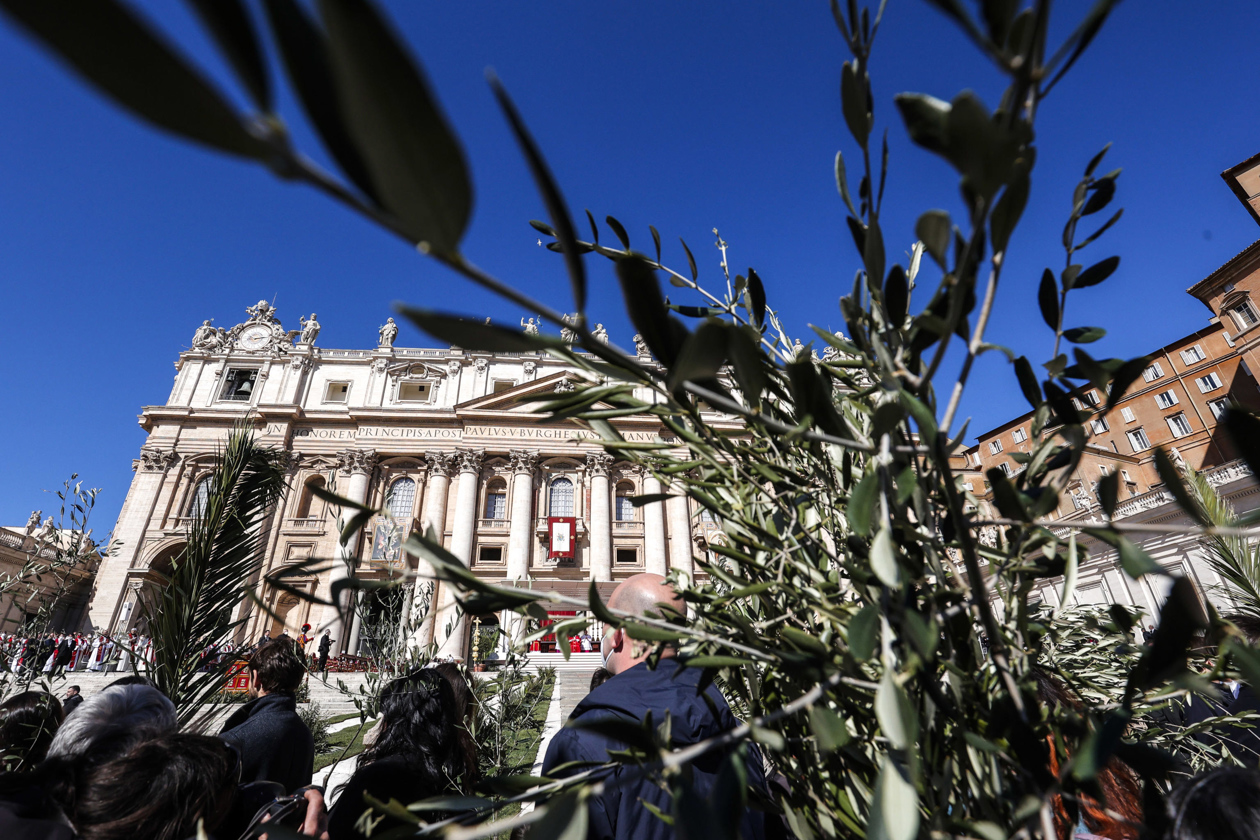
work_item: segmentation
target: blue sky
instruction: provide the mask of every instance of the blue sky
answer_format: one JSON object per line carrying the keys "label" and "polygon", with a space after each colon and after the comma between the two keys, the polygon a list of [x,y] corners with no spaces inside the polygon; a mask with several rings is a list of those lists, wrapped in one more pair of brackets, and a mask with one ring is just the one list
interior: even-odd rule
{"label": "blue sky", "polygon": [[[178,356],[203,318],[230,327],[258,298],[275,299],[285,325],[296,329],[298,314],[320,313],[323,347],[369,347],[392,302],[402,300],[515,323],[524,313],[493,299],[308,189],[279,182],[261,169],[180,143],[145,127],[106,103],[0,19],[0,112],[9,115],[0,134],[0,280],[6,317],[0,331],[0,372],[9,408],[0,413],[0,523],[22,523],[72,471],[103,491],[93,523],[99,536],[111,527],[131,481],[130,465],[145,437],[135,420],[142,406],[166,401]],[[492,65],[509,88],[547,155],[572,208],[620,218],[638,247],[649,248],[648,224],[662,231],[668,262],[686,265],[676,238],[685,236],[710,283],[719,275],[711,228],[720,228],[736,270],[754,265],[790,329],[807,337],[806,322],[839,329],[838,301],[858,268],[831,173],[835,151],[856,152],[838,109],[839,67],[847,56],[824,3],[436,3],[416,1],[384,4],[421,59],[469,155],[477,199],[464,251],[474,262],[562,308],[570,301],[562,265],[526,224],[544,211],[483,78]],[[1183,292],[1260,235],[1218,173],[1260,150],[1253,37],[1260,8],[1244,0],[1203,5],[1145,0],[1123,4],[1077,68],[1042,107],[1031,204],[1015,237],[990,338],[1040,362],[1049,354],[1051,336],[1036,314],[1036,282],[1043,267],[1062,265],[1058,240],[1073,186],[1090,155],[1111,140],[1108,167],[1124,166],[1117,203],[1127,214],[1091,257],[1123,256],[1117,275],[1069,303],[1069,323],[1106,327],[1101,355],[1136,355],[1204,325],[1209,312]],[[877,127],[888,127],[893,159],[883,221],[890,262],[910,248],[915,217],[939,206],[959,214],[955,180],[943,162],[909,145],[890,101],[897,91],[923,91],[945,99],[970,87],[992,106],[1002,86],[997,74],[927,2],[892,0],[873,57]],[[980,432],[1025,409],[1009,367],[997,353],[979,364],[963,412]],[[183,4],[164,0],[139,5],[243,103]],[[591,261],[592,315],[626,346],[631,335],[608,263]],[[323,159],[287,93],[280,103],[301,147]],[[1090,4],[1076,0],[1056,6],[1058,35]],[[405,326],[399,345],[426,343]]]}

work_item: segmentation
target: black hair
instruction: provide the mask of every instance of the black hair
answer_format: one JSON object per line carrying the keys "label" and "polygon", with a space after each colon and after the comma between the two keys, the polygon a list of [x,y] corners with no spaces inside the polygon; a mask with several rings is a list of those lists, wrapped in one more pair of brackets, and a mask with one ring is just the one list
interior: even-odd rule
{"label": "black hair", "polygon": [[207,832],[212,832],[228,814],[240,776],[239,754],[218,738],[186,733],[171,733],[136,744],[117,756],[101,763],[91,763],[78,775],[71,800],[65,803],[67,814],[81,840],[132,840],[137,837],[152,840],[181,840],[196,834],[198,820],[203,820]]}
{"label": "black hair", "polygon": [[362,766],[387,757],[401,756],[413,771],[421,776],[430,790],[447,790],[465,771],[461,757],[457,755],[456,710],[454,695],[448,680],[435,670],[430,668],[417,670],[388,684],[381,693],[381,730],[375,742],[361,753],[358,762]]}
{"label": "black hair", "polygon": [[249,660],[249,669],[256,674],[258,687],[267,693],[294,694],[299,686],[305,671],[304,664],[295,652],[293,642],[288,636],[280,636],[273,640],[259,645]]}
{"label": "black hair", "polygon": [[590,692],[594,690],[607,681],[612,678],[613,674],[605,668],[601,667],[595,670],[592,674],[589,687]]}
{"label": "black hair", "polygon": [[72,690],[76,692],[76,694],[81,693],[80,686],[76,685],[67,686],[66,690]]}
{"label": "black hair", "polygon": [[136,674],[132,674],[120,678],[108,684],[105,688],[111,688],[116,686],[137,685],[142,685],[157,689],[157,685],[148,677]]}
{"label": "black hair", "polygon": [[475,783],[479,778],[477,747],[473,735],[479,713],[479,702],[472,688],[465,667],[452,662],[444,662],[429,666],[447,680],[452,690],[456,740],[458,757],[462,765],[463,780],[466,786]]}
{"label": "black hair", "polygon": [[56,732],[64,718],[61,702],[54,696],[44,692],[26,691],[9,698],[0,705],[0,768],[9,771],[23,771],[31,769],[44,758]]}
{"label": "black hair", "polygon": [[1249,840],[1260,835],[1260,771],[1227,766],[1184,781],[1172,791],[1166,801],[1167,827],[1164,840]]}

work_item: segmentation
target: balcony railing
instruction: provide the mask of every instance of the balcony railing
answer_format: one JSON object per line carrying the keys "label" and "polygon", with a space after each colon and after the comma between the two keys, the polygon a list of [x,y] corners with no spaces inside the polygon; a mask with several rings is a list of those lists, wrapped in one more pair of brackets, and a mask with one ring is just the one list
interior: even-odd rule
{"label": "balcony railing", "polygon": [[325,520],[321,517],[310,517],[308,518],[290,518],[286,520],[285,528],[289,530],[298,530],[307,533],[323,533],[325,529]]}
{"label": "balcony railing", "polygon": [[[547,529],[548,517],[539,517],[536,521],[536,533],[540,535],[544,535],[548,533]],[[586,529],[584,519],[580,517],[576,519],[576,531],[577,535],[585,535]]]}
{"label": "balcony railing", "polygon": [[642,536],[644,525],[641,521],[630,520],[612,521],[612,533],[623,536]]}
{"label": "balcony railing", "polygon": [[501,531],[509,530],[510,520],[503,518],[482,518],[478,520],[478,530]]}

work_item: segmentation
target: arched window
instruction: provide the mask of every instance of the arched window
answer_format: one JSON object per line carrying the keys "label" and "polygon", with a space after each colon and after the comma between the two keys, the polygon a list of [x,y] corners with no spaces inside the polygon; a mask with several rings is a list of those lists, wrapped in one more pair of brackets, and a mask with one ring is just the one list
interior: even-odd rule
{"label": "arched window", "polygon": [[484,517],[488,519],[501,520],[506,518],[506,484],[504,480],[496,478],[490,482],[487,488]]}
{"label": "arched window", "polygon": [[392,483],[387,494],[386,507],[392,517],[399,521],[406,521],[411,519],[416,490],[415,480],[403,476]]}
{"label": "arched window", "polygon": [[326,483],[323,477],[316,476],[309,479],[305,482],[302,495],[299,501],[298,507],[295,513],[296,518],[305,519],[311,517],[315,499],[314,488],[324,489]]}
{"label": "arched window", "polygon": [[705,508],[702,508],[700,512],[700,520],[703,525],[710,526],[716,526],[718,523],[712,512]]}
{"label": "arched window", "polygon": [[188,509],[188,517],[195,520],[199,520],[207,512],[210,492],[210,478],[206,477],[197,484],[192,495],[192,500]]}
{"label": "arched window", "polygon": [[549,491],[549,516],[557,517],[574,517],[574,486],[570,479],[560,476],[551,483]]}
{"label": "arched window", "polygon": [[635,510],[630,498],[634,493],[633,483],[623,482],[617,485],[615,503],[615,521],[635,521]]}

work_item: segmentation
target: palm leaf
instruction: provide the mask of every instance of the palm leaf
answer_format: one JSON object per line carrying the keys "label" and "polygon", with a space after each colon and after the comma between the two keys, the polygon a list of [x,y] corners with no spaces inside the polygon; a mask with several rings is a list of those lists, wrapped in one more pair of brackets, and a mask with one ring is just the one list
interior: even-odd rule
{"label": "palm leaf", "polygon": [[190,526],[187,545],[173,563],[168,579],[141,605],[153,643],[153,661],[149,666],[148,677],[174,702],[181,727],[189,725],[202,709],[213,708],[231,661],[200,672],[200,653],[209,646],[225,642],[246,619],[232,614],[240,606],[262,566],[265,546],[265,523],[285,490],[285,471],[280,451],[257,446],[248,428],[239,424],[229,435],[217,455],[217,464],[210,477],[209,494],[203,513]]}
{"label": "palm leaf", "polygon": [[[1252,544],[1245,536],[1213,534],[1204,535],[1200,541],[1207,563],[1225,583],[1210,588],[1215,592],[1228,598],[1237,605],[1237,612],[1260,619],[1260,545]],[[1198,498],[1209,521],[1215,527],[1233,527],[1237,525],[1237,517],[1231,504],[1220,496],[1203,476],[1192,470],[1187,470],[1187,479],[1192,493]]]}

